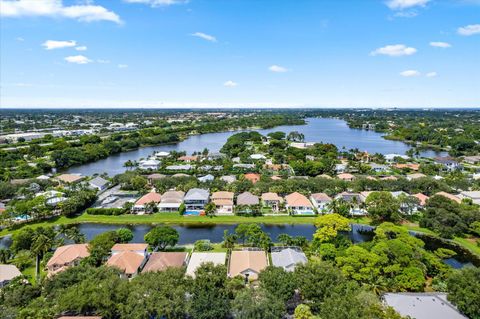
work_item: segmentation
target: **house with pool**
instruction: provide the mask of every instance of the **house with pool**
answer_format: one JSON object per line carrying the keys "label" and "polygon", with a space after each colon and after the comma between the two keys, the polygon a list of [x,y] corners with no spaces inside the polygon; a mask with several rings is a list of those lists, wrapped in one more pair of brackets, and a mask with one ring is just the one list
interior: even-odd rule
{"label": "house with pool", "polygon": [[289,213],[293,215],[313,215],[315,214],[313,205],[305,195],[295,192],[285,196],[286,208]]}
{"label": "house with pool", "polygon": [[197,188],[191,188],[186,194],[184,198],[184,203],[186,207],[186,211],[185,211],[184,215],[199,215],[204,212],[205,205],[209,202],[210,194],[208,190]]}

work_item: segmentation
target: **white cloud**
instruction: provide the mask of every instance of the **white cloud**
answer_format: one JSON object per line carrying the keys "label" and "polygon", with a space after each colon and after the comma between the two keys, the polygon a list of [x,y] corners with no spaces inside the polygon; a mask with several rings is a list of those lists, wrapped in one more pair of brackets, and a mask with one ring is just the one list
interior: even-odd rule
{"label": "white cloud", "polygon": [[288,69],[282,66],[277,65],[273,65],[269,67],[269,70],[272,72],[279,73],[283,73],[288,71]]}
{"label": "white cloud", "polygon": [[402,44],[397,44],[395,45],[388,45],[384,47],[376,49],[369,54],[373,56],[380,55],[386,55],[396,57],[415,54],[418,50],[412,47],[407,47],[406,45]]}
{"label": "white cloud", "polygon": [[401,74],[399,75],[406,77],[414,77],[419,76],[421,75],[419,71],[415,70],[407,70],[399,73]]}
{"label": "white cloud", "polygon": [[402,10],[418,6],[424,7],[430,0],[390,0],[386,2],[386,4],[390,9],[395,10]]}
{"label": "white cloud", "polygon": [[191,36],[198,37],[205,40],[212,42],[217,42],[217,40],[214,36],[210,35],[200,32],[196,32],[192,34],[191,35]]}
{"label": "white cloud", "polygon": [[430,46],[441,48],[450,48],[451,46],[452,45],[446,42],[430,42]]}
{"label": "white cloud", "polygon": [[437,76],[437,72],[430,72],[426,74],[426,77],[431,77],[429,78],[433,77],[436,77]]}
{"label": "white cloud", "polygon": [[61,17],[74,19],[80,21],[88,22],[97,21],[111,21],[120,24],[122,22],[119,16],[115,13],[101,6],[88,4],[80,5],[64,6],[62,0],[0,0],[0,7],[1,5],[0,15],[6,17],[42,16],[45,17]]}
{"label": "white cloud", "polygon": [[75,50],[80,51],[86,51],[87,49],[87,47],[85,46],[77,46],[75,49]]}
{"label": "white cloud", "polygon": [[121,69],[128,68],[128,65],[126,64],[118,64],[117,67]]}
{"label": "white cloud", "polygon": [[66,61],[70,63],[81,64],[87,64],[92,62],[92,60],[91,60],[86,57],[82,55],[77,55],[75,56],[71,56],[65,57],[65,61]]}
{"label": "white cloud", "polygon": [[76,46],[76,41],[72,40],[66,41],[46,40],[42,45],[46,50],[58,49],[63,48],[72,47]]}
{"label": "white cloud", "polygon": [[110,63],[110,60],[100,59],[99,60],[98,58],[97,63],[103,64],[107,64]]}
{"label": "white cloud", "polygon": [[457,29],[458,34],[465,36],[468,36],[480,33],[480,24],[475,24],[471,25],[468,25]]}
{"label": "white cloud", "polygon": [[180,4],[184,4],[188,2],[188,0],[123,0],[124,2],[129,3],[136,3],[149,5],[152,7],[166,6]]}
{"label": "white cloud", "polygon": [[418,14],[419,13],[415,10],[411,10],[409,11],[400,11],[395,13],[394,16],[394,17],[407,18],[412,18],[417,16]]}
{"label": "white cloud", "polygon": [[230,80],[226,81],[223,85],[226,87],[232,87],[230,88],[238,86],[238,83],[237,83],[233,81]]}

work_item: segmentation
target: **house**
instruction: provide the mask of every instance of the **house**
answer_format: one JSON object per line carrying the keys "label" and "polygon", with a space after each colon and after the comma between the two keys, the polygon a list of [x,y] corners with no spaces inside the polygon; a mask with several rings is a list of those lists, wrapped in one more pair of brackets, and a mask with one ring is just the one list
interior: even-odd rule
{"label": "house", "polygon": [[170,153],[169,152],[161,151],[159,152],[157,152],[153,155],[157,158],[165,158],[170,156]]}
{"label": "house", "polygon": [[208,203],[209,199],[209,191],[204,189],[195,188],[191,188],[186,194],[184,198],[184,202],[186,206],[186,210],[189,211],[199,211],[203,210],[206,204]]}
{"label": "house", "polygon": [[153,252],[150,256],[148,260],[143,268],[142,273],[151,272],[163,271],[171,267],[179,268],[185,266],[188,258],[188,253],[184,252]]}
{"label": "house", "polygon": [[257,205],[259,204],[259,200],[258,196],[251,194],[253,193],[247,192],[243,192],[237,196],[237,205],[246,205],[250,206],[253,205]]}
{"label": "house", "polygon": [[212,181],[216,178],[213,175],[209,174],[198,178],[199,181],[204,183],[207,182]]}
{"label": "house", "polygon": [[434,160],[435,163],[442,166],[444,170],[449,171],[453,171],[459,169],[460,169],[460,165],[458,161],[457,162],[454,158],[447,156],[445,157],[436,157]]}
{"label": "house", "polygon": [[283,198],[278,195],[277,193],[270,192],[266,193],[262,193],[261,198],[263,206],[269,207],[271,208],[273,212],[277,212],[280,210],[280,206],[283,202]]}
{"label": "house", "polygon": [[460,193],[459,197],[463,199],[470,199],[473,203],[474,204],[480,205],[480,191],[464,191]]}
{"label": "house", "polygon": [[432,293],[385,293],[382,298],[385,304],[391,307],[403,317],[406,317],[418,319],[429,319],[433,318],[438,319],[467,319],[467,317],[461,314],[456,308],[456,307],[449,302],[445,293],[432,292]]}
{"label": "house", "polygon": [[60,182],[60,183],[65,184],[73,184],[79,182],[85,178],[86,177],[79,175],[81,174],[62,174],[54,178]]}
{"label": "house", "polygon": [[195,278],[195,273],[198,268],[203,264],[208,263],[212,263],[215,265],[225,265],[226,257],[226,253],[220,252],[216,253],[208,252],[193,252],[188,263],[186,271],[186,275],[190,276]]}
{"label": "house", "polygon": [[167,177],[163,174],[154,173],[147,176],[147,181],[148,179],[149,184],[153,184],[156,181],[160,180]]}
{"label": "house", "polygon": [[212,152],[208,154],[207,159],[212,160],[221,159],[226,157],[226,155],[222,153],[218,152]]}
{"label": "house", "polygon": [[184,164],[186,165],[170,165],[166,167],[167,170],[180,171],[185,171],[193,169],[193,166],[189,164]]}
{"label": "house", "polygon": [[304,264],[308,261],[306,256],[303,251],[299,248],[294,247],[282,248],[277,248],[273,247],[271,253],[272,265],[276,267],[282,267],[285,271],[290,272],[294,271],[296,266],[299,264]]}
{"label": "house", "polygon": [[446,192],[441,191],[434,194],[436,196],[442,196],[451,200],[457,203],[461,203],[461,199],[458,197],[452,194],[450,194]]}
{"label": "house", "polygon": [[407,174],[406,176],[407,180],[413,180],[423,178],[427,176],[421,173],[414,173],[412,174]]}
{"label": "house", "polygon": [[236,181],[237,180],[235,176],[233,175],[224,175],[226,176],[221,176],[220,179],[221,180],[229,184],[230,184]]}
{"label": "house", "polygon": [[234,194],[233,192],[223,191],[220,191],[212,193],[211,197],[211,201],[215,204],[217,214],[233,214],[233,202]]}
{"label": "house", "polygon": [[195,155],[193,156],[182,156],[177,159],[178,161],[182,161],[186,163],[189,163],[197,161],[199,158],[200,157]]}
{"label": "house", "polygon": [[384,155],[385,160],[390,163],[396,162],[397,158],[399,158],[403,160],[409,160],[410,158],[409,156],[398,154],[388,154]]}
{"label": "house", "polygon": [[108,188],[109,183],[110,182],[106,180],[99,176],[98,176],[93,179],[89,181],[89,183],[90,187],[91,187],[98,190],[98,191],[102,191]]}
{"label": "house", "polygon": [[465,156],[463,159],[464,162],[470,164],[475,165],[480,163],[480,155],[475,155],[477,156]]}
{"label": "house", "polygon": [[160,211],[163,212],[177,212],[184,199],[185,193],[181,191],[169,190],[164,193],[161,197],[161,201],[158,205]]}
{"label": "house", "polygon": [[288,212],[294,215],[313,215],[314,213],[314,208],[310,201],[309,201],[307,197],[297,192],[295,192],[285,196],[286,208]]}
{"label": "house", "polygon": [[5,264],[0,264],[0,288],[5,286],[12,280],[17,277],[21,276],[22,274],[19,270],[15,265]]}
{"label": "house", "polygon": [[152,203],[158,205],[161,201],[161,196],[160,194],[155,192],[156,191],[152,191],[146,194],[136,201],[132,209],[133,211],[141,214],[143,213],[147,213],[148,208],[147,210],[149,204]]}
{"label": "house", "polygon": [[337,178],[345,181],[353,181],[355,178],[355,176],[351,174],[347,173],[342,173],[337,175]]}
{"label": "house", "polygon": [[58,247],[55,251],[53,255],[49,260],[46,265],[48,272],[49,276],[53,275],[64,270],[68,267],[76,265],[80,262],[80,260],[89,256],[90,254],[88,250],[88,244],[72,244]]}
{"label": "house", "polygon": [[420,207],[424,207],[426,205],[426,201],[430,198],[429,197],[421,193],[419,193],[412,195],[412,196],[417,198],[419,201],[419,205]]}
{"label": "house", "polygon": [[389,180],[394,181],[398,180],[398,178],[394,176],[384,176],[386,177],[381,177],[380,180]]}
{"label": "house", "polygon": [[35,197],[43,196],[45,199],[45,204],[51,206],[56,206],[57,204],[66,200],[65,193],[53,190],[49,190],[44,192],[35,194]]}
{"label": "house", "polygon": [[144,264],[146,259],[144,255],[141,255],[133,251],[125,250],[114,254],[107,260],[106,265],[120,269],[123,275],[128,278],[132,278],[136,276],[141,268]]}
{"label": "house", "polygon": [[376,172],[377,173],[389,171],[389,167],[385,165],[373,163],[370,163],[369,165],[372,171]]}
{"label": "house", "polygon": [[259,181],[260,181],[260,175],[256,173],[246,173],[248,174],[244,174],[244,178],[247,180],[251,181],[254,184]]}
{"label": "house", "polygon": [[229,261],[228,274],[229,277],[243,276],[248,280],[257,280],[260,272],[268,266],[267,254],[263,250],[259,251],[255,251],[245,250],[243,251],[232,251]]}
{"label": "house", "polygon": [[234,163],[233,168],[252,169],[255,168],[255,164],[243,163],[237,163],[239,164],[235,164]]}
{"label": "house", "polygon": [[130,251],[142,256],[147,257],[148,253],[147,251],[148,245],[144,243],[124,243],[126,244],[117,243],[111,248],[111,252],[113,256],[114,255],[121,253],[125,251]]}
{"label": "house", "polygon": [[418,171],[420,167],[420,164],[409,163],[401,164],[403,163],[398,163],[392,166],[394,167],[394,168],[402,170],[405,169],[416,171]]}
{"label": "house", "polygon": [[170,176],[173,178],[189,178],[192,176],[184,173],[177,173]]}
{"label": "house", "polygon": [[320,214],[321,213],[327,213],[329,210],[328,206],[332,199],[331,197],[324,193],[315,193],[310,196],[310,199],[314,206]]}
{"label": "house", "polygon": [[161,162],[155,159],[148,159],[146,160],[142,160],[140,161],[138,166],[140,169],[147,170],[157,170]]}
{"label": "house", "polygon": [[265,155],[261,154],[254,154],[250,155],[250,158],[254,160],[264,160],[266,159]]}
{"label": "house", "polygon": [[336,195],[335,199],[340,200],[342,200],[348,203],[351,203],[350,214],[354,216],[363,216],[367,214],[366,210],[362,208],[361,209],[361,205],[368,194],[365,192],[363,192],[363,195],[358,193],[343,192]]}
{"label": "house", "polygon": [[347,164],[342,163],[340,164],[336,164],[334,169],[335,171],[335,173],[340,174],[345,173],[345,172],[347,168]]}
{"label": "house", "polygon": [[331,179],[332,179],[332,177],[326,174],[321,174],[314,177],[318,178]]}

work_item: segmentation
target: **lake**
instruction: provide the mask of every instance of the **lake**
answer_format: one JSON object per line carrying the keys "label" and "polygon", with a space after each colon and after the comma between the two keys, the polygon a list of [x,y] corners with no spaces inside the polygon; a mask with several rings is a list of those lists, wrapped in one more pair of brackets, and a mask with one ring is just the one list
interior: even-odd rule
{"label": "lake", "polygon": [[[411,147],[403,142],[387,140],[383,138],[381,133],[370,131],[349,128],[346,122],[340,119],[324,118],[307,118],[307,125],[297,125],[279,126],[274,128],[257,130],[261,134],[265,135],[271,132],[278,131],[282,131],[288,133],[292,131],[297,131],[304,134],[306,142],[322,142],[335,144],[338,148],[352,149],[354,148],[371,153],[379,153],[386,154],[393,153],[404,154]],[[232,135],[241,131],[231,131],[227,132],[212,133],[191,136],[179,143],[166,145],[146,147],[131,151],[119,153],[98,161],[77,166],[68,169],[68,173],[79,173],[83,175],[92,175],[96,173],[106,173],[111,176],[121,173],[125,171],[124,163],[129,160],[134,161],[142,158],[146,158],[156,152],[161,151],[184,151],[188,154],[208,148],[211,152],[215,152],[219,151],[228,138]],[[446,152],[437,152],[430,150],[425,150],[419,154],[424,157],[433,157],[439,155],[446,155]]]}

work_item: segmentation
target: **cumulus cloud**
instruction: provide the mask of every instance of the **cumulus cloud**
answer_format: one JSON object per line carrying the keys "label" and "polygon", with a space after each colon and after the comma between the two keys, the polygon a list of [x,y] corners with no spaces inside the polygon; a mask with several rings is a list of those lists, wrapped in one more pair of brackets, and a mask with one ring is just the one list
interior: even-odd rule
{"label": "cumulus cloud", "polygon": [[269,67],[269,70],[272,72],[279,73],[283,73],[288,71],[288,69],[282,66],[277,65],[273,65]]}
{"label": "cumulus cloud", "polygon": [[121,69],[128,68],[128,65],[126,64],[118,64],[118,66],[117,67]]}
{"label": "cumulus cloud", "polygon": [[75,50],[80,51],[86,51],[87,49],[87,47],[85,46],[79,46],[75,48]]}
{"label": "cumulus cloud", "polygon": [[214,36],[207,34],[206,34],[202,32],[196,32],[190,35],[196,37],[212,42],[217,42],[217,40]]}
{"label": "cumulus cloud", "polygon": [[419,71],[415,70],[407,70],[399,73],[401,74],[399,75],[406,77],[414,77],[419,76],[421,75]]}
{"label": "cumulus cloud", "polygon": [[443,48],[450,48],[451,46],[452,45],[446,42],[430,42],[430,46],[434,47]]}
{"label": "cumulus cloud", "polygon": [[410,8],[419,6],[422,7],[426,6],[426,4],[431,0],[390,0],[386,2],[386,4],[390,9],[395,10],[402,10]]}
{"label": "cumulus cloud", "polygon": [[437,76],[437,72],[428,72],[426,75],[426,77],[431,77],[429,78],[433,77],[436,77]]}
{"label": "cumulus cloud", "polygon": [[166,6],[180,4],[184,4],[188,2],[188,0],[124,0],[124,2],[129,3],[136,3],[150,5],[148,6],[155,7]]}
{"label": "cumulus cloud", "polygon": [[101,6],[88,4],[65,6],[61,0],[40,0],[36,1],[28,0],[0,0],[0,15],[4,17],[20,17],[31,16],[54,17],[61,17],[74,19],[80,21],[88,22],[97,21],[110,21],[120,24],[122,22],[119,16],[115,13]]}
{"label": "cumulus cloud", "polygon": [[92,62],[92,60],[91,60],[86,57],[82,55],[77,55],[75,56],[71,56],[65,57],[65,61],[66,61],[70,63],[81,64],[87,64]]}
{"label": "cumulus cloud", "polygon": [[370,55],[374,56],[379,55],[386,55],[396,57],[402,56],[411,55],[415,54],[418,50],[412,47],[409,47],[403,44],[397,44],[395,45],[388,45],[384,47],[379,48],[371,52]]}
{"label": "cumulus cloud", "polygon": [[226,87],[234,87],[238,86],[238,83],[237,83],[233,81],[230,80],[226,81],[223,85]]}
{"label": "cumulus cloud", "polygon": [[63,48],[72,47],[76,46],[77,42],[73,40],[65,41],[47,40],[42,45],[46,50],[50,50]]}
{"label": "cumulus cloud", "polygon": [[480,34],[480,24],[474,24],[472,25],[468,25],[457,29],[458,34],[465,36],[470,36],[476,34]]}

